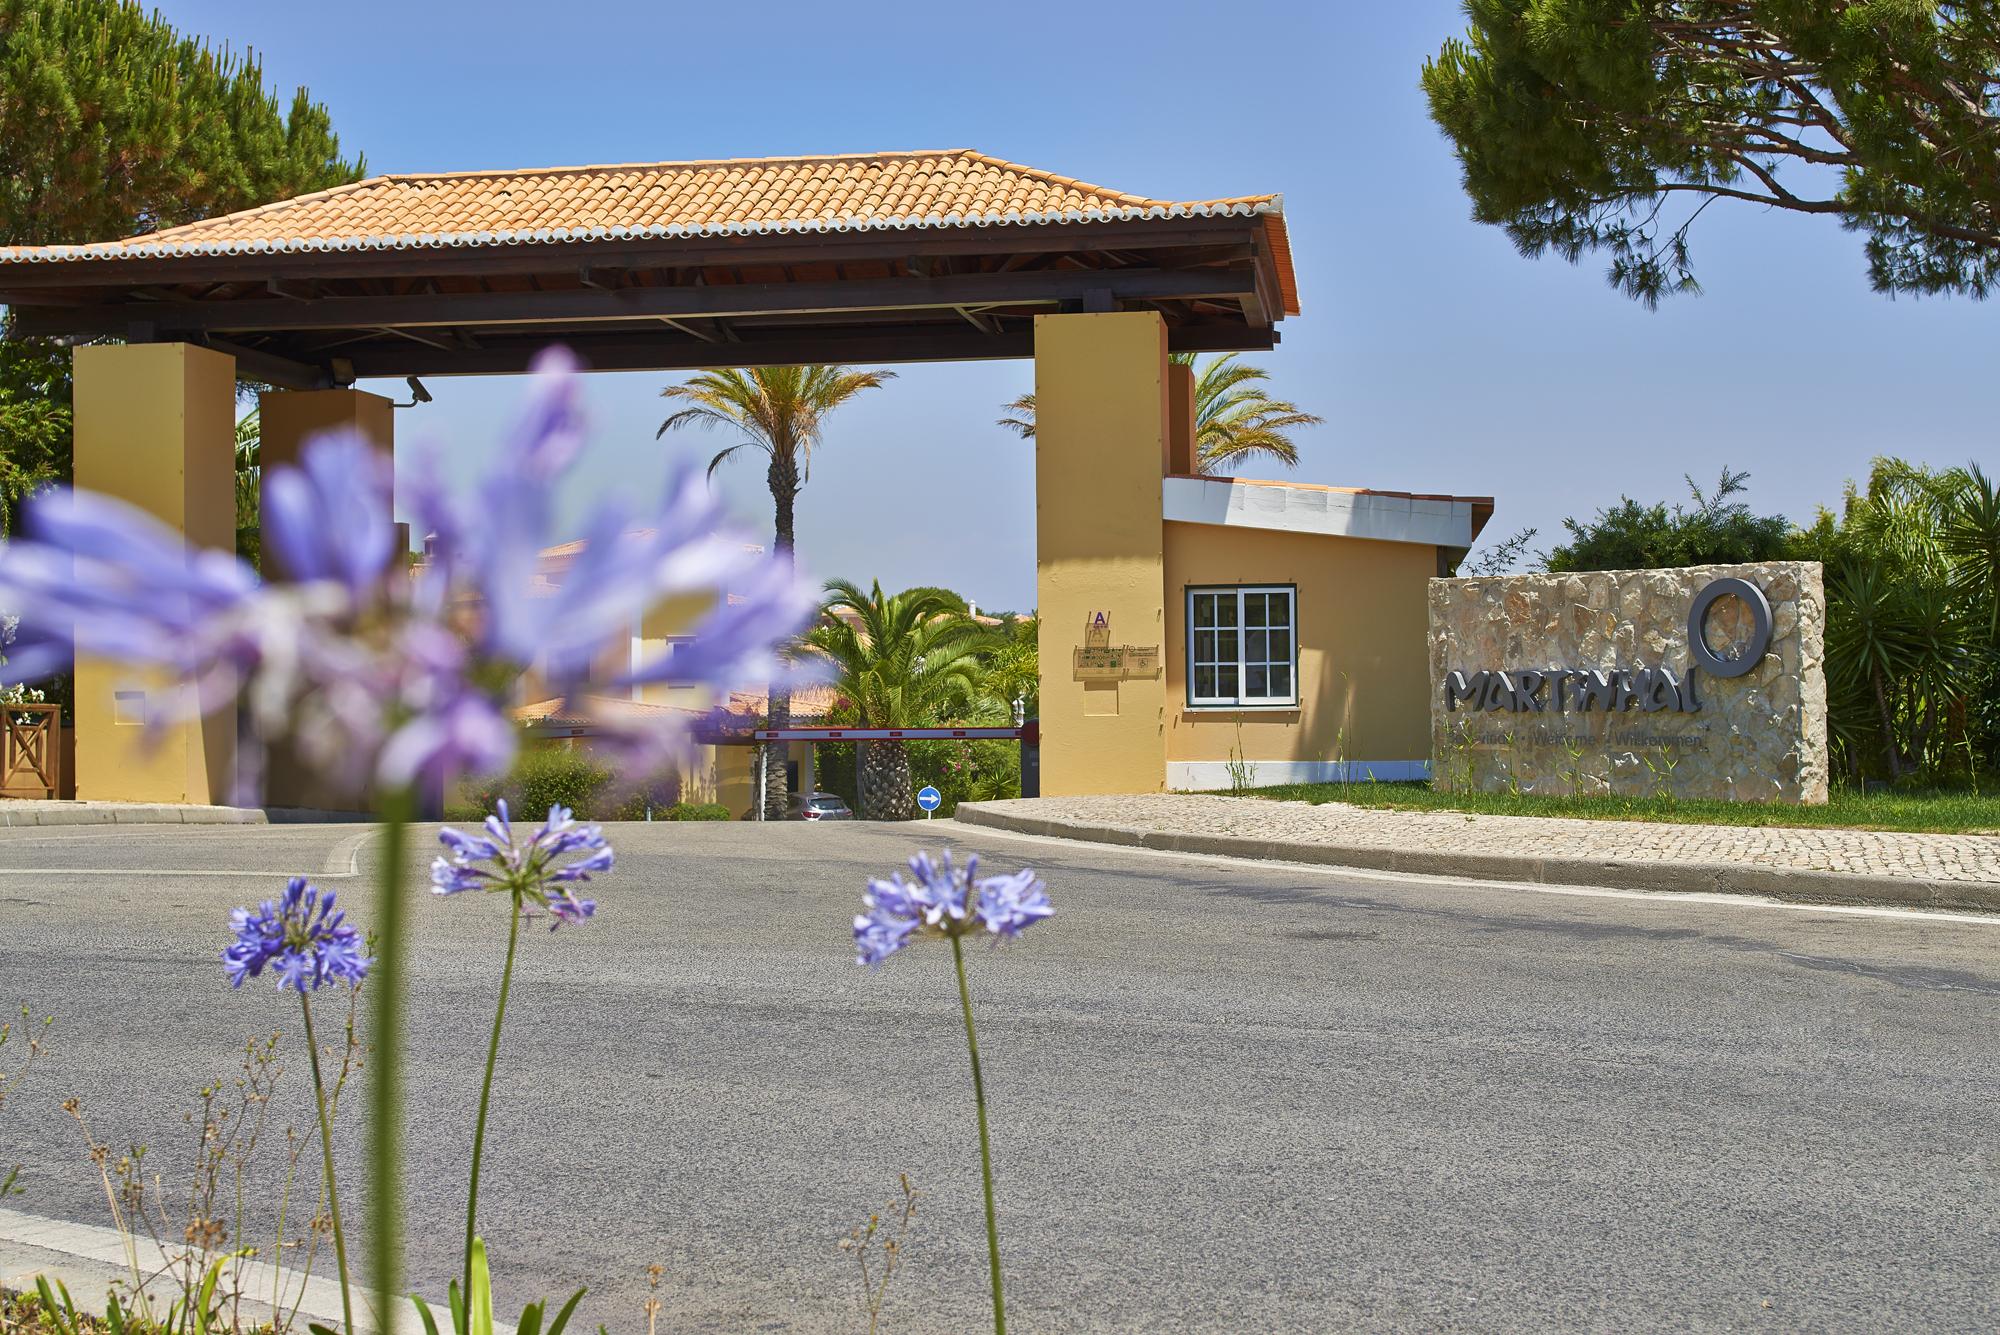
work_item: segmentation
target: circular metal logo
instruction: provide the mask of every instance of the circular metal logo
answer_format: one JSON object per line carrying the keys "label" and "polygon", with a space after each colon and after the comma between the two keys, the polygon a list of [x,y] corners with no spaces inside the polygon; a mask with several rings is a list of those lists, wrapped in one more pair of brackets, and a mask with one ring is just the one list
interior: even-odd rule
{"label": "circular metal logo", "polygon": [[[1762,660],[1769,647],[1773,632],[1772,612],[1764,593],[1755,585],[1741,578],[1725,577],[1711,582],[1694,597],[1690,610],[1688,624],[1689,653],[1694,663],[1714,677],[1733,678],[1750,673]],[[1709,613],[1716,602],[1725,597],[1735,597],[1751,611],[1752,627],[1748,640],[1732,657],[1724,658],[1711,649],[1706,639],[1706,624]]]}

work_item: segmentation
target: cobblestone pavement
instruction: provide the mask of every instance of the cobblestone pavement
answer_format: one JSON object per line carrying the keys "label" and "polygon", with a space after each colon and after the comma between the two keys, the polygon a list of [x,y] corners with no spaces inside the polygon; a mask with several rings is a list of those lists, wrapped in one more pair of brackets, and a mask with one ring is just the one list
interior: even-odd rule
{"label": "cobblestone pavement", "polygon": [[1410,811],[1188,794],[1048,798],[981,803],[982,809],[1100,825],[1197,835],[1226,836],[1333,846],[1401,848],[1451,854],[1733,865],[1972,883],[2000,883],[2000,836],[1921,834],[1821,828],[1775,828],[1483,815],[1455,812]]}

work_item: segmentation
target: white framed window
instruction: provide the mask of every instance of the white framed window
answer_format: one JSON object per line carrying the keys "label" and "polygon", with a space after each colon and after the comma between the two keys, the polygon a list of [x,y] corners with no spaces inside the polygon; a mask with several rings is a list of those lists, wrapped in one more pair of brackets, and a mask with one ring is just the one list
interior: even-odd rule
{"label": "white framed window", "polygon": [[1193,588],[1187,589],[1188,702],[1192,707],[1295,706],[1297,698],[1296,588],[1282,585]]}

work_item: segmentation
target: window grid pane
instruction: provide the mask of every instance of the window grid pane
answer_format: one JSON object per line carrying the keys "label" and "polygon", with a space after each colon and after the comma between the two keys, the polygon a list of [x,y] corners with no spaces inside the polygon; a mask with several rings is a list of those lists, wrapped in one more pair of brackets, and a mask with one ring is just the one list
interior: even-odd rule
{"label": "window grid pane", "polygon": [[1191,646],[1192,694],[1194,699],[1213,702],[1222,698],[1219,692],[1219,667],[1226,649],[1230,663],[1235,659],[1233,644],[1226,645],[1222,642],[1224,633],[1217,626],[1233,623],[1234,597],[1217,593],[1198,593],[1191,596],[1192,618],[1195,628]]}
{"label": "window grid pane", "polygon": [[1289,704],[1297,701],[1294,662],[1295,597],[1291,590],[1236,590],[1191,592],[1189,596],[1189,656],[1191,700],[1207,704]]}

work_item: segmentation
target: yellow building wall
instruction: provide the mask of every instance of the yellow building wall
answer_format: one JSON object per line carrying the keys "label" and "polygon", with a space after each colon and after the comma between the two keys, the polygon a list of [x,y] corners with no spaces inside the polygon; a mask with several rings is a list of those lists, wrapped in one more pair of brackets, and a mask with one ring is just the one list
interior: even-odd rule
{"label": "yellow building wall", "polygon": [[[268,480],[273,469],[296,465],[308,440],[339,429],[357,431],[385,454],[393,454],[394,410],[390,399],[350,388],[309,391],[268,391],[259,395],[259,459],[263,479]],[[271,807],[327,810],[364,809],[367,802],[342,793],[298,761],[295,749],[286,738],[268,738],[264,775],[264,801]],[[267,531],[263,547],[262,573],[267,580],[280,580],[286,576]]]}
{"label": "yellow building wall", "polygon": [[757,753],[755,747],[736,745],[709,747],[714,757],[713,769],[715,793],[714,800],[728,809],[731,819],[738,819],[756,803],[755,778],[752,761]]}
{"label": "yellow building wall", "polygon": [[[1166,641],[1166,757],[1169,762],[1286,761],[1420,761],[1429,757],[1427,582],[1437,571],[1433,546],[1169,521],[1165,526],[1165,573],[1169,611]],[[1300,705],[1295,709],[1194,709],[1187,704],[1186,592],[1190,586],[1296,584]]]}
{"label": "yellow building wall", "polygon": [[[185,343],[80,346],[74,350],[74,484],[130,502],[185,533],[192,545],[232,550],[235,542],[234,467],[235,364],[232,357]],[[228,707],[204,718],[147,730],[136,720],[169,704],[173,683],[142,678],[122,665],[81,658],[76,665],[75,698],[77,797],[86,800],[211,803],[226,802],[234,775],[236,739],[235,713]]]}
{"label": "yellow building wall", "polygon": [[1113,644],[1161,645],[1166,628],[1162,604],[1162,478],[1168,443],[1168,386],[1165,325],[1154,311],[1037,316],[1035,320],[1036,470],[1042,793],[1048,795],[1155,792],[1164,788],[1164,686],[1161,677],[1084,683],[1073,680],[1073,650],[1083,643],[1088,618],[1105,612]]}
{"label": "yellow building wall", "polygon": [[331,389],[311,391],[269,391],[259,395],[260,464],[265,469],[297,464],[303,445],[315,436],[338,430],[356,430],[385,452],[393,451],[394,413],[392,401],[382,396],[351,389]]}
{"label": "yellow building wall", "polygon": [[[646,611],[640,621],[640,662],[649,662],[667,652],[672,638],[689,635],[714,606],[714,595],[690,593],[665,599]],[[649,704],[705,710],[725,702],[717,699],[714,691],[704,687],[681,686],[668,683],[648,683],[639,688],[636,698]],[[619,667],[623,667],[626,660],[621,657]]]}

